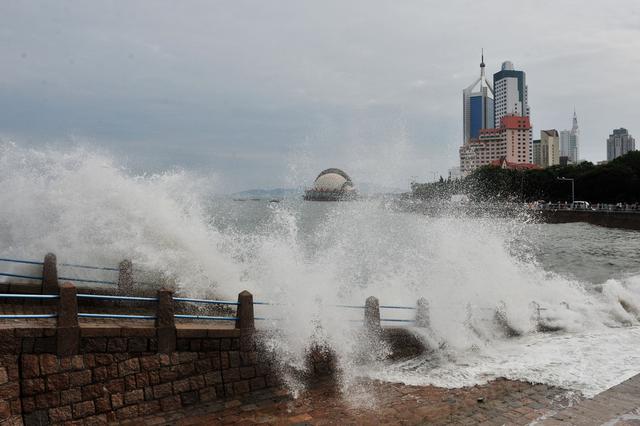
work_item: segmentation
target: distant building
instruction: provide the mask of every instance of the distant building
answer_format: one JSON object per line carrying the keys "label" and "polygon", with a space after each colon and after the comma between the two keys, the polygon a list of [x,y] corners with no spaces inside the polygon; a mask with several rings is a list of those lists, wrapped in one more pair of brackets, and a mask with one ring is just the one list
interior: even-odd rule
{"label": "distant building", "polygon": [[560,156],[559,160],[559,164],[562,166],[567,166],[568,164],[568,156]]}
{"label": "distant building", "polygon": [[559,134],[559,142],[560,156],[566,156],[569,163],[576,164],[579,162],[580,141],[580,132],[578,124],[576,112],[574,111],[572,126],[572,130],[562,130]]}
{"label": "distant building", "polygon": [[448,172],[449,179],[459,179],[463,177],[463,175],[460,167],[453,167],[449,169]]}
{"label": "distant building", "polygon": [[542,163],[542,159],[541,144],[540,146],[541,140],[539,139],[532,141],[532,163],[537,165],[541,165]]}
{"label": "distant building", "polygon": [[[541,130],[541,138],[539,144],[539,154],[534,152],[534,163],[544,168],[560,164],[560,151],[559,134],[557,130],[553,129],[549,130]],[[536,162],[535,160],[536,154],[538,157]]]}
{"label": "distant building", "polygon": [[314,186],[310,189],[306,190],[304,196],[304,200],[315,201],[337,201],[354,199],[357,195],[356,191],[350,177],[342,170],[335,168],[331,168],[323,171],[318,175],[314,182]]}
{"label": "distant building", "polygon": [[482,166],[490,164],[494,161],[503,158],[510,164],[530,164],[531,150],[530,146],[531,136],[531,128],[529,117],[523,117],[511,115],[502,118],[499,128],[491,129],[481,129],[479,136],[460,148],[461,172],[466,174]]}
{"label": "distant building", "polygon": [[480,68],[480,77],[475,80],[472,84],[463,90],[463,144],[467,144],[472,139],[478,138],[480,129],[489,128],[493,128],[494,118],[494,107],[493,90],[489,82],[485,76],[485,66],[482,53]]}
{"label": "distant building", "polygon": [[[506,61],[502,63],[501,70],[493,75],[494,93],[494,123],[495,127],[499,127],[503,118],[507,116],[511,116],[530,117],[530,108],[528,104],[528,88],[526,82],[526,73],[523,71],[515,70],[512,61]],[[529,146],[529,158],[525,161],[529,162],[533,161],[531,148],[532,140],[530,139],[526,142]]]}
{"label": "distant building", "polygon": [[623,128],[614,129],[612,134],[610,134],[607,140],[607,162],[626,154],[631,151],[635,150],[635,139],[629,134],[627,129]]}
{"label": "distant building", "polygon": [[538,165],[529,163],[512,163],[507,161],[505,157],[501,158],[493,161],[492,160],[491,165],[506,169],[521,170],[525,170],[538,169],[539,167]]}

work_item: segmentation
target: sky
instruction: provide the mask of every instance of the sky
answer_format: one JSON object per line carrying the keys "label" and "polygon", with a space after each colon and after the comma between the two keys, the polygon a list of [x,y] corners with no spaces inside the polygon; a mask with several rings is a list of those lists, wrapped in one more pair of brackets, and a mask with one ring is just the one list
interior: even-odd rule
{"label": "sky", "polygon": [[624,127],[640,138],[640,1],[628,0],[590,2],[569,0],[494,1],[331,0],[215,1],[37,1],[3,0],[0,6],[0,138],[30,147],[87,145],[110,152],[132,170],[182,168],[216,176],[221,192],[311,184],[318,172],[329,167],[341,167],[355,180],[408,189],[410,180],[430,181],[458,164],[458,148],[462,141],[462,90],[479,75],[480,50],[484,47],[488,75],[498,71],[506,59],[527,74],[534,139],[542,129],[569,129],[575,106],[582,135],[580,157],[594,162],[606,159],[605,140],[613,128]]}

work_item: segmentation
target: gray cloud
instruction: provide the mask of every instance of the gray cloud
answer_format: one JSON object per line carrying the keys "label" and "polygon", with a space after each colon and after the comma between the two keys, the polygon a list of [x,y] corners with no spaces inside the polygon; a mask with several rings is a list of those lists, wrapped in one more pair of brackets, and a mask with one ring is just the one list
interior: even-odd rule
{"label": "gray cloud", "polygon": [[0,5],[0,134],[36,144],[65,139],[87,140],[149,167],[185,166],[216,172],[229,190],[291,183],[291,169],[304,170],[310,180],[323,167],[338,165],[352,172],[354,178],[405,187],[411,175],[424,180],[456,164],[461,135],[461,90],[478,75],[479,49],[484,46],[488,71],[495,72],[506,58],[527,72],[534,129],[569,127],[574,104],[578,111],[583,137],[582,157],[596,161],[604,158],[604,141],[613,127],[625,126],[640,137],[639,108],[632,91],[640,82],[640,4],[633,0],[611,3],[571,1],[454,1],[436,4],[419,1],[295,1],[171,2],[167,1],[87,2],[75,1],[57,2],[4,1]]}

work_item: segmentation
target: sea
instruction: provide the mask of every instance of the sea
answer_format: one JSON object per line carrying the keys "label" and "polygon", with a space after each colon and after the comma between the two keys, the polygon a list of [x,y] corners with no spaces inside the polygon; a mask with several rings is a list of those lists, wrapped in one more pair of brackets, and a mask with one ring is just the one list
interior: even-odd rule
{"label": "sea", "polygon": [[[427,214],[396,195],[378,195],[351,202],[305,202],[298,195],[280,200],[243,200],[217,193],[214,182],[183,169],[154,173],[132,173],[110,156],[84,147],[65,151],[29,149],[5,142],[0,147],[0,258],[39,259],[54,251],[59,263],[114,266],[124,259],[131,259],[137,276],[172,284],[181,295],[234,300],[240,290],[249,290],[262,305],[256,305],[257,327],[273,333],[266,343],[284,364],[305,368],[305,353],[311,345],[323,344],[335,351],[344,387],[363,377],[409,384],[457,387],[478,384],[502,377],[560,386],[589,397],[640,372],[640,234],[635,231],[604,228],[582,223],[541,224],[525,211],[517,214],[469,214],[457,204],[443,204],[436,214]],[[363,347],[362,339],[356,338],[362,324],[362,306],[369,295],[379,298],[383,325],[405,327],[418,336],[430,350],[422,356],[388,362],[384,345]],[[425,298],[429,303],[430,327],[417,329],[411,322],[418,298]],[[36,273],[33,266],[1,263],[0,272]],[[110,272],[80,271],[69,268],[62,273],[107,280]],[[292,374],[287,384],[299,390],[303,385]],[[510,334],[496,320],[497,314],[509,324]]]}

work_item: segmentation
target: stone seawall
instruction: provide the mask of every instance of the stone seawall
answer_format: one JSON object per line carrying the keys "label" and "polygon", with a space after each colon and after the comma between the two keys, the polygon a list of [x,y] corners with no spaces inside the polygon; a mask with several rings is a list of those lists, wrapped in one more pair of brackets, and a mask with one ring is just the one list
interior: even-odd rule
{"label": "stone seawall", "polygon": [[57,356],[56,351],[56,328],[30,328],[2,329],[0,344],[3,353],[0,357],[0,423],[8,424],[47,425],[79,420],[84,424],[102,424],[141,416],[160,411],[168,411],[219,398],[233,397],[278,384],[266,359],[262,359],[252,336],[235,329],[177,329],[177,351],[169,354],[156,353],[157,341],[154,328],[83,327],[81,331],[81,355]]}
{"label": "stone seawall", "polygon": [[611,211],[567,210],[545,210],[536,212],[541,221],[548,223],[560,223],[583,222],[605,227],[626,229],[635,230],[640,230],[640,213]]}

